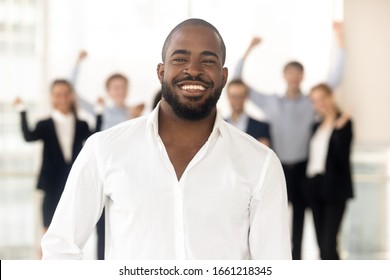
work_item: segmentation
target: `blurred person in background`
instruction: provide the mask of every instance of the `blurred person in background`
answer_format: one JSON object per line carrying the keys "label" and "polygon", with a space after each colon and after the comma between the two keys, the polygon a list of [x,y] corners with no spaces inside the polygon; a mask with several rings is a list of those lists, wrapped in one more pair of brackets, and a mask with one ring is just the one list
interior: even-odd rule
{"label": "blurred person in background", "polygon": [[[129,88],[129,81],[127,77],[120,73],[114,73],[108,77],[105,83],[105,87],[107,94],[107,99],[105,99],[106,106],[105,104],[103,115],[103,130],[110,128],[118,124],[141,115],[144,109],[144,103],[131,107],[126,104],[126,100],[128,96]],[[88,55],[86,51],[83,50],[79,52],[75,67],[73,69],[71,81],[74,87],[77,88],[77,82],[81,65]],[[90,102],[79,93],[77,95],[77,101],[81,108],[87,112],[92,114],[94,110],[94,104]]]}
{"label": "blurred person in background", "polygon": [[46,232],[49,226],[62,193],[69,173],[72,165],[81,149],[85,140],[92,134],[101,129],[102,117],[99,113],[96,116],[96,127],[91,131],[86,121],[78,119],[74,93],[71,83],[66,80],[59,79],[53,81],[50,88],[51,93],[50,96],[53,109],[49,118],[37,122],[35,129],[30,129],[28,124],[26,106],[20,98],[17,98],[14,103],[21,116],[21,127],[23,136],[26,141],[30,142],[39,140],[43,142],[43,152],[42,161],[37,184],[37,187],[44,192],[44,196],[42,208],[44,232]]}
{"label": "blurred person in background", "polygon": [[[141,116],[144,109],[144,104],[140,104],[131,108],[125,103],[128,96],[129,89],[129,81],[127,77],[119,73],[114,73],[108,77],[105,83],[105,88],[107,93],[108,99],[105,101],[106,105],[104,108],[102,129],[105,130],[130,119]],[[105,214],[103,210],[102,216],[96,226],[97,232],[97,259],[102,260],[104,259],[105,236]],[[79,54],[72,75],[72,82],[75,88],[82,61],[87,57],[87,52],[83,50],[79,52]],[[79,94],[77,94],[77,100],[81,108],[90,113],[94,111],[94,105]],[[99,101],[104,102],[102,98],[98,98]]]}
{"label": "blurred person in background", "polygon": [[[315,118],[314,108],[307,95],[302,92],[301,86],[304,76],[304,67],[299,61],[291,61],[284,66],[283,75],[286,85],[286,90],[283,95],[275,94],[266,94],[249,87],[249,99],[265,113],[267,119],[270,124],[270,128],[272,140],[272,146],[282,163],[285,174],[287,184],[288,198],[292,207],[292,253],[293,259],[301,259],[301,252],[305,211],[306,205],[304,190],[304,185],[308,154],[308,148],[311,131]],[[332,88],[336,88],[341,82],[345,59],[344,44],[344,37],[342,23],[334,21],[333,26],[338,47],[336,51],[336,57],[335,62],[332,66],[328,79],[326,83]],[[244,65],[245,62],[252,50],[261,43],[261,39],[254,36],[243,57],[239,62],[235,70],[234,77],[241,79]]]}
{"label": "blurred person in background", "polygon": [[335,102],[332,90],[327,84],[318,84],[311,89],[310,98],[319,117],[319,121],[315,123],[310,141],[308,161],[306,173],[308,177],[306,187],[307,200],[312,210],[317,240],[319,246],[321,259],[328,260],[338,260],[340,258],[337,246],[337,238],[342,220],[345,210],[347,200],[353,197],[353,189],[351,175],[350,153],[353,134],[352,123],[348,114],[341,111]]}
{"label": "blurred person in background", "polygon": [[244,132],[250,135],[256,139],[261,143],[270,147],[271,143],[269,128],[269,124],[268,123],[256,120],[248,116],[244,110],[245,103],[247,99],[248,95],[248,88],[242,80],[236,79],[229,82],[227,86],[227,95],[231,109],[231,113],[230,117],[226,119],[232,125]]}

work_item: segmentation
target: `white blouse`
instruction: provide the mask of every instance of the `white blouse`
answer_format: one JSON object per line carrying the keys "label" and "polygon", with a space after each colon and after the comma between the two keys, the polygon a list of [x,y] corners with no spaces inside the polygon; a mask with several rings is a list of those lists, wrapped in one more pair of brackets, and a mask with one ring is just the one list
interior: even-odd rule
{"label": "white blouse", "polygon": [[53,110],[51,115],[54,122],[57,138],[63,155],[66,162],[71,162],[73,153],[73,148],[75,133],[75,117],[73,113],[64,114],[57,110]]}
{"label": "white blouse", "polygon": [[331,126],[326,127],[320,126],[315,132],[312,137],[310,141],[309,148],[309,155],[306,174],[309,178],[317,175],[324,174],[326,170],[326,161],[327,157],[330,138],[334,128]]}

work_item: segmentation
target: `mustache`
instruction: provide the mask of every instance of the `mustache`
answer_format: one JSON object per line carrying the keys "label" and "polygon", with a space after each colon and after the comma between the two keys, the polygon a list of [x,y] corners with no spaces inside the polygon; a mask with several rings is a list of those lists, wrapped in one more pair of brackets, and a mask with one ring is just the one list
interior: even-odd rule
{"label": "mustache", "polygon": [[175,84],[180,82],[189,81],[193,81],[200,82],[208,86],[209,87],[213,85],[213,83],[205,80],[198,76],[194,76],[188,75],[186,77],[181,79],[177,79],[173,80],[174,85]]}

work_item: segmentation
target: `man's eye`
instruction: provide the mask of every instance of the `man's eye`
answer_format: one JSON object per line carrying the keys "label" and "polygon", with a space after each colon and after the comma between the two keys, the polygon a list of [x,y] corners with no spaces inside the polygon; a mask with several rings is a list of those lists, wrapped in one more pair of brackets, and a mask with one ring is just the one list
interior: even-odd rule
{"label": "man's eye", "polygon": [[203,60],[203,63],[210,64],[215,64],[216,63],[215,60],[210,59],[207,59]]}
{"label": "man's eye", "polygon": [[174,58],[173,61],[176,62],[180,62],[180,63],[188,61],[184,58]]}

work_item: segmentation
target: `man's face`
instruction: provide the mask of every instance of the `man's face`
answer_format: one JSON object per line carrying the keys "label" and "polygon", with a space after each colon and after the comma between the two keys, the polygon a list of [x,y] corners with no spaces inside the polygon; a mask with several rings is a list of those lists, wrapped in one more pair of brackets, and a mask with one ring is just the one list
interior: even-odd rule
{"label": "man's face", "polygon": [[111,80],[108,86],[107,91],[108,95],[112,98],[116,105],[123,105],[126,99],[128,91],[128,86],[127,81],[121,78],[116,78]]}
{"label": "man's face", "polygon": [[296,67],[291,66],[291,67],[286,68],[284,72],[284,78],[289,88],[292,89],[296,90],[300,89],[300,86],[304,76],[302,71]]}
{"label": "man's face", "polygon": [[228,88],[227,93],[228,99],[231,106],[232,111],[239,114],[243,112],[246,98],[247,98],[247,93],[246,88],[244,85],[238,84],[231,84]]}
{"label": "man's face", "polygon": [[164,64],[158,64],[158,77],[162,85],[162,94],[163,98],[172,108],[176,115],[180,118],[190,120],[198,120],[207,117],[215,107],[217,102],[226,83],[228,71],[223,67],[222,57],[221,43],[216,33],[209,28],[199,25],[182,27],[173,34],[166,53]]}

